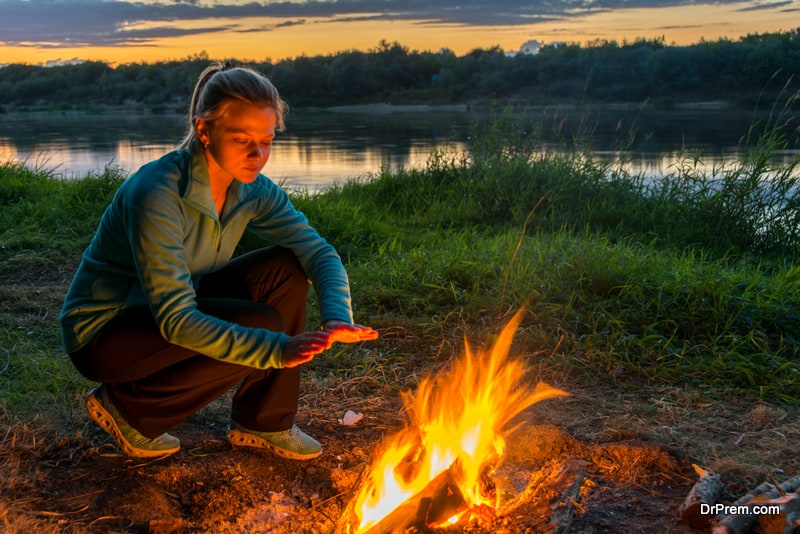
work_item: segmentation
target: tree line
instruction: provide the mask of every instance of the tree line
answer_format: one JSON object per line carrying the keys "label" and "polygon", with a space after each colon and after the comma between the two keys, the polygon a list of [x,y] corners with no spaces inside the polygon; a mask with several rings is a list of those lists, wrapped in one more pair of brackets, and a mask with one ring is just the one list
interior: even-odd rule
{"label": "tree line", "polygon": [[[476,49],[460,57],[446,49],[436,52],[410,50],[401,44],[382,41],[370,51],[345,51],[327,55],[304,56],[278,61],[250,61],[245,63],[268,75],[293,107],[364,104],[376,102],[448,104],[501,99],[518,99],[532,104],[598,102],[641,102],[647,100],[666,105],[681,100],[731,99],[743,106],[752,106],[756,101],[800,92],[800,28],[790,31],[748,35],[735,40],[702,41],[688,46],[667,45],[663,39],[639,39],[633,42],[599,40],[585,44],[549,44],[535,53],[506,54],[501,48]],[[97,61],[54,67],[12,64],[0,68],[0,108],[113,106],[133,104],[158,108],[182,106],[187,102],[198,75],[211,61],[204,51],[186,59],[151,63],[132,63],[113,66]]]}

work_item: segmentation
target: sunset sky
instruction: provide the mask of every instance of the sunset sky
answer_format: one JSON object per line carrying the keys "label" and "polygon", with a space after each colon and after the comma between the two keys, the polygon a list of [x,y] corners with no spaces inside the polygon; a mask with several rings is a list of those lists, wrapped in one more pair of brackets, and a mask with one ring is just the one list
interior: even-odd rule
{"label": "sunset sky", "polygon": [[687,44],[724,37],[734,39],[747,34],[786,31],[800,27],[800,0],[753,1],[625,0],[315,0],[307,1],[165,0],[0,0],[0,64],[13,63],[43,64],[70,60],[100,60],[112,63],[148,62],[185,58],[204,51],[211,59],[272,60],[375,48],[381,40],[398,43],[412,50],[437,51],[445,47],[461,55],[473,49],[497,45],[508,52],[518,51],[527,43],[573,42],[583,44],[595,39],[632,40],[639,38],[664,38],[668,44]]}

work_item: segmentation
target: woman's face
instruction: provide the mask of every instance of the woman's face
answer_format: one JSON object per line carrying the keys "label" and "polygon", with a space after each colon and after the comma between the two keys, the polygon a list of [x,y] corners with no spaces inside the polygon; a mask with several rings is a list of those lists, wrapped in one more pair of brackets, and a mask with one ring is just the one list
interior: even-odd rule
{"label": "woman's face", "polygon": [[204,146],[211,176],[226,180],[235,179],[241,182],[250,183],[257,177],[269,159],[276,128],[276,111],[271,107],[260,107],[233,100],[226,104],[219,117],[212,122],[208,122],[203,119],[197,119],[197,137]]}

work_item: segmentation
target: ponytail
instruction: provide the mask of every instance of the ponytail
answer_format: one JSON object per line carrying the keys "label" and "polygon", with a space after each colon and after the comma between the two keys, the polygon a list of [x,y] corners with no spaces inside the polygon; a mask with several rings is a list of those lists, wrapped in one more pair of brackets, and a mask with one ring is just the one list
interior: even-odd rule
{"label": "ponytail", "polygon": [[260,73],[247,67],[236,67],[229,60],[210,65],[200,74],[192,95],[187,116],[187,132],[177,148],[187,148],[197,140],[196,119],[201,118],[211,123],[220,116],[228,102],[234,100],[260,107],[272,107],[276,113],[276,124],[279,130],[284,128],[284,117],[288,110],[288,106],[269,79]]}

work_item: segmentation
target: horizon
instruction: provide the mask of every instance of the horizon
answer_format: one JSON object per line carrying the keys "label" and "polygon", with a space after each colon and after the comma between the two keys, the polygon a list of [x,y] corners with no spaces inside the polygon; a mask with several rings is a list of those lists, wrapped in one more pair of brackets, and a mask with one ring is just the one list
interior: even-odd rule
{"label": "horizon", "polygon": [[45,4],[19,0],[0,0],[0,18],[6,22],[0,33],[0,64],[16,63],[50,65],[81,61],[102,61],[110,64],[147,63],[186,59],[203,53],[211,59],[234,59],[242,61],[278,61],[304,56],[330,55],[351,50],[367,51],[375,49],[381,42],[396,43],[412,51],[435,52],[447,49],[460,56],[473,50],[499,47],[509,54],[554,43],[587,44],[599,41],[633,42],[640,39],[664,41],[666,45],[682,46],[723,39],[737,39],[752,34],[786,32],[799,29],[785,22],[800,11],[800,0],[752,2],[728,1],[686,4],[683,0],[638,0],[632,3],[627,0],[556,0],[544,3],[509,0],[427,2],[423,0],[275,1],[254,2],[201,0],[165,3],[160,0],[123,1],[83,0],[53,0]]}

